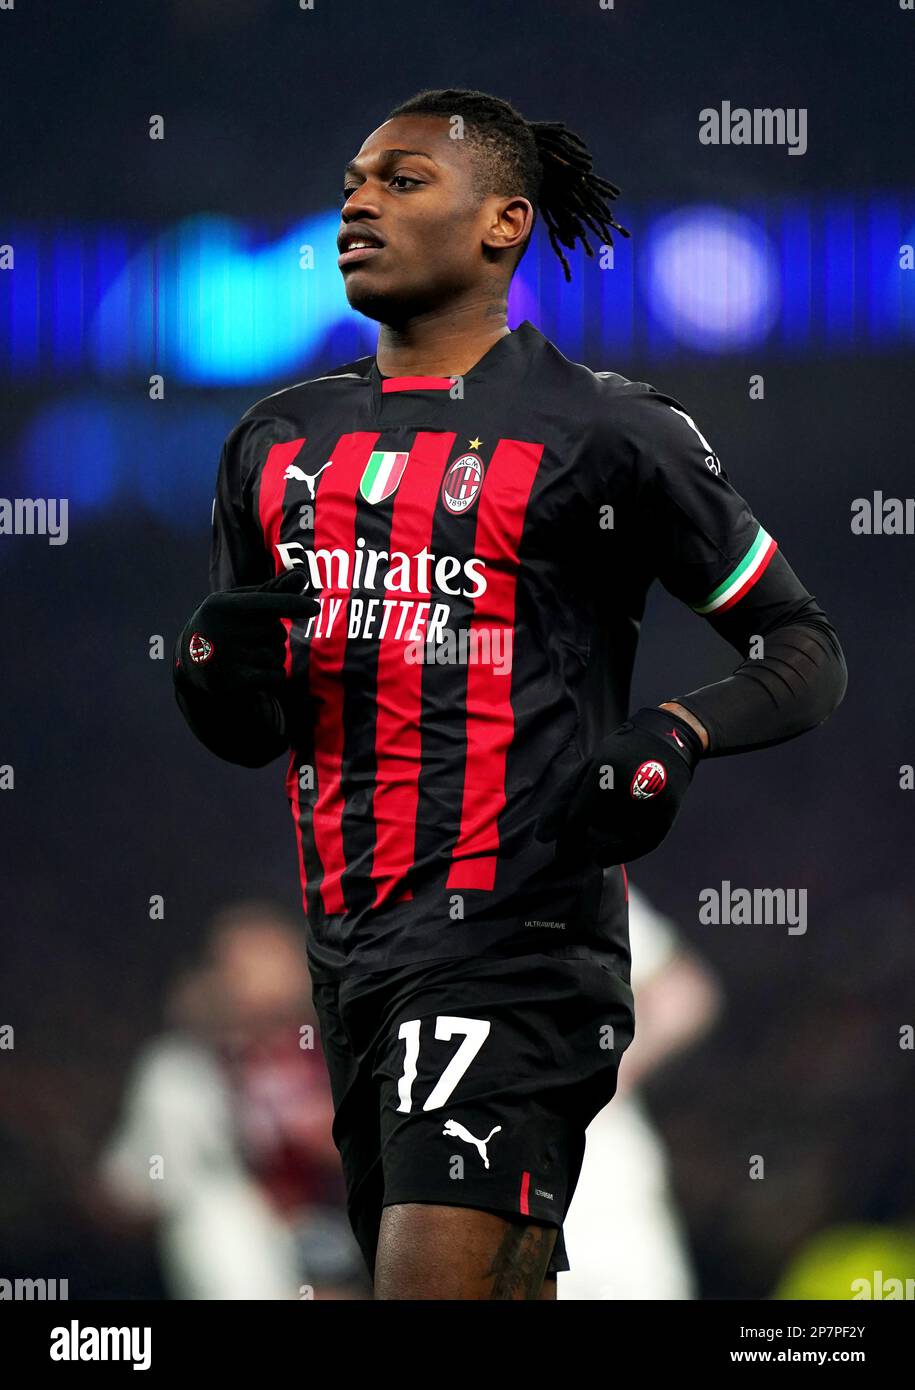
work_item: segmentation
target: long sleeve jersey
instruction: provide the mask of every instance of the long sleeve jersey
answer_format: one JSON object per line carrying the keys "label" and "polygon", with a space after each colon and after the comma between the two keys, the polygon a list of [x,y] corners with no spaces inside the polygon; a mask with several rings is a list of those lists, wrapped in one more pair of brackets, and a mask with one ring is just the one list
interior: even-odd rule
{"label": "long sleeve jersey", "polygon": [[[713,625],[747,658],[732,678],[688,695],[662,691],[701,717],[711,735],[711,755],[780,742],[824,720],[845,692],[845,663],[831,624],[730,480],[698,425],[677,401],[644,384],[570,361],[528,321],[496,342],[463,378],[382,377],[374,355],[271,395],[250,409],[224,443],[214,505],[210,579],[213,591],[263,581],[284,568],[303,567],[321,611],[290,624],[278,748],[290,745],[287,778],[313,969],[371,969],[524,945],[572,943],[628,964],[625,869],[568,872],[533,834],[534,823],[564,776],[627,716],[634,656],[648,591],[654,580]],[[763,637],[763,659],[747,654],[754,637]]]}

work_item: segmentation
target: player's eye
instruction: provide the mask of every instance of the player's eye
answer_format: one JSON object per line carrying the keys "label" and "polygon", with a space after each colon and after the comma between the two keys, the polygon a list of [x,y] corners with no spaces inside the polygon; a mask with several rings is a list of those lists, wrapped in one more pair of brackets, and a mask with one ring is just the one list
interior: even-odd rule
{"label": "player's eye", "polygon": [[[404,175],[398,174],[393,176],[389,182],[393,184],[399,182],[401,186],[404,184],[418,186],[422,184],[422,180]],[[344,185],[341,191],[341,202],[344,203],[358,190],[358,186]]]}

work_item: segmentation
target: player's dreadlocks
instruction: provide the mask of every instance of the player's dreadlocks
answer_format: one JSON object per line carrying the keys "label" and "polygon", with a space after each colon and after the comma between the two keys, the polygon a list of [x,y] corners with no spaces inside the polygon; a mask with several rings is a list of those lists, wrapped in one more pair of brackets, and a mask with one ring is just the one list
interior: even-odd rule
{"label": "player's dreadlocks", "polygon": [[503,195],[522,194],[543,215],[552,248],[561,261],[567,282],[572,279],[569,264],[559,244],[573,250],[578,240],[591,258],[594,254],[585,231],[590,228],[604,244],[613,245],[611,229],[629,237],[629,232],[614,220],[609,203],[621,193],[618,187],[593,172],[591,155],[582,139],[560,122],[527,121],[509,102],[479,91],[464,89],[423,90],[391,111],[388,118],[410,114],[462,117],[465,137],[475,153],[484,157],[476,159],[475,192],[479,198],[493,192]]}

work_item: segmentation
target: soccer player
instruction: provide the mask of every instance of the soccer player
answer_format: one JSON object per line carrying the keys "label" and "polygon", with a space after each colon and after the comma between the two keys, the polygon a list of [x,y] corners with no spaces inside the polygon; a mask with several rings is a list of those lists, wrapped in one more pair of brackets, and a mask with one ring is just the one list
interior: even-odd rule
{"label": "soccer player", "polygon": [[[586,1126],[614,1094],[619,1058],[633,1035],[624,864],[653,850],[670,829],[700,762],[782,742],[820,724],[842,700],[847,675],[835,630],[729,480],[701,429],[677,401],[647,385],[571,362],[528,321],[508,330],[507,291],[540,213],[569,279],[565,248],[611,240],[616,187],[595,173],[585,143],[560,123],[529,122],[503,100],[470,90],[420,92],[370,135],[345,171],[338,258],[350,306],[381,324],[376,353],[258,401],[225,440],[216,487],[209,594],[178,637],[175,673],[178,702],[193,731],[218,756],[251,767],[289,753],[286,788],[295,824],[314,993],[335,1103],[334,1133],[346,1176],[350,1217],[380,1299],[552,1299],[566,1259],[561,1229],[581,1165]],[[655,578],[728,640],[743,659],[730,678],[628,713],[630,676],[647,591]]]}

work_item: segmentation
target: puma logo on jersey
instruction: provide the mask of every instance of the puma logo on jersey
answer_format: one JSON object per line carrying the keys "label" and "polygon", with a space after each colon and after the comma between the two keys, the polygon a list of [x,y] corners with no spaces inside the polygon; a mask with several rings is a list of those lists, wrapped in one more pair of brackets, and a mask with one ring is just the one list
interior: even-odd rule
{"label": "puma logo on jersey", "polygon": [[487,1151],[487,1146],[492,1137],[501,1130],[501,1126],[495,1126],[484,1139],[479,1139],[474,1136],[460,1123],[450,1119],[445,1122],[442,1136],[456,1137],[476,1147],[487,1170],[490,1166]]}
{"label": "puma logo on jersey", "polygon": [[331,464],[333,460],[328,460],[316,473],[309,475],[295,464],[290,464],[286,467],[283,477],[285,481],[293,480],[305,482],[313,501],[315,498],[315,490],[316,482],[321,473]]}

